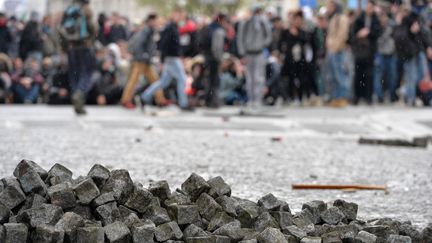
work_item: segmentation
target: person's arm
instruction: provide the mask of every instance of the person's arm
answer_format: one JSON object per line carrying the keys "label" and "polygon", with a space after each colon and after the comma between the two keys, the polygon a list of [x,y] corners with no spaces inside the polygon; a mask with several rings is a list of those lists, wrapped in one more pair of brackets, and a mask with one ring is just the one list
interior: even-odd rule
{"label": "person's arm", "polygon": [[211,45],[211,50],[214,57],[219,61],[221,61],[223,57],[224,51],[225,32],[222,28],[219,28],[213,33]]}
{"label": "person's arm", "polygon": [[244,38],[244,30],[245,24],[246,23],[242,22],[239,24],[238,31],[237,40],[237,44],[238,52],[240,56],[244,56],[245,54]]}
{"label": "person's arm", "polygon": [[263,22],[264,29],[265,33],[265,38],[264,43],[266,47],[269,47],[271,44],[273,35],[272,37],[272,29],[270,24],[269,21],[268,21],[264,19]]}

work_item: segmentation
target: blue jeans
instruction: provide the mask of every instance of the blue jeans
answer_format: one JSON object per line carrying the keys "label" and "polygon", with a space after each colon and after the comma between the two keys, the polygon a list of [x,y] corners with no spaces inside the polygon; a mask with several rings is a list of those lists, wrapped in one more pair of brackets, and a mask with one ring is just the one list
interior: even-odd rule
{"label": "blue jeans", "polygon": [[14,94],[14,100],[15,102],[20,104],[25,103],[36,103],[39,96],[40,86],[37,84],[33,84],[30,89],[26,89],[25,87],[20,84],[15,84],[12,86],[12,90]]}
{"label": "blue jeans", "polygon": [[420,53],[410,59],[409,59],[404,62],[404,71],[405,91],[406,91],[405,95],[405,99],[406,103],[411,105],[414,104],[415,100],[417,96],[417,87],[421,80],[424,78],[426,61],[426,57],[424,53]]}
{"label": "blue jeans", "polygon": [[82,91],[83,93],[87,93],[93,88],[93,83],[91,78],[95,68],[95,59],[94,54],[92,50],[88,48],[75,48],[68,51],[69,78],[70,85],[73,92],[78,91]]}
{"label": "blue jeans", "polygon": [[330,77],[331,87],[331,99],[340,99],[342,98],[347,99],[350,97],[350,79],[348,63],[347,56],[346,52],[344,50],[336,53],[328,53],[328,66],[330,73],[331,79]]}
{"label": "blue jeans", "polygon": [[154,93],[161,89],[168,87],[172,79],[175,79],[177,83],[177,88],[178,102],[180,107],[184,108],[188,106],[188,102],[185,90],[186,76],[183,65],[179,57],[169,57],[165,59],[163,71],[160,79],[154,83],[148,88],[144,92],[141,97],[145,103],[150,103]]}
{"label": "blue jeans", "polygon": [[387,55],[377,54],[375,58],[374,69],[374,91],[377,97],[381,100],[384,98],[383,85],[384,81],[386,80],[387,85],[390,96],[391,101],[396,101],[397,99],[396,90],[397,86],[396,81],[397,83],[397,58],[393,55]]}

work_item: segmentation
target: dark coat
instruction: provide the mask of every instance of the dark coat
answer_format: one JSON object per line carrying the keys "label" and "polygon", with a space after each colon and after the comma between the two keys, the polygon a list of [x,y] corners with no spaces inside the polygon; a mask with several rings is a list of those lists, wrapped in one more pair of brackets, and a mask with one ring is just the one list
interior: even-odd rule
{"label": "dark coat", "polygon": [[371,18],[371,23],[369,27],[370,32],[366,39],[361,39],[357,37],[357,33],[362,29],[366,27],[366,15],[367,14],[363,13],[354,21],[352,35],[350,39],[352,46],[354,56],[356,60],[368,61],[374,58],[374,56],[377,51],[377,41],[380,35],[381,31],[381,26],[378,18],[374,13]]}
{"label": "dark coat", "polygon": [[0,53],[4,53],[7,54],[9,50],[9,45],[11,44],[12,40],[12,36],[7,26],[0,26]]}
{"label": "dark coat", "polygon": [[161,34],[161,38],[159,44],[159,48],[161,52],[162,59],[163,59],[167,57],[178,57],[182,55],[182,50],[180,42],[180,36],[177,24],[170,22],[165,28],[162,32]]}

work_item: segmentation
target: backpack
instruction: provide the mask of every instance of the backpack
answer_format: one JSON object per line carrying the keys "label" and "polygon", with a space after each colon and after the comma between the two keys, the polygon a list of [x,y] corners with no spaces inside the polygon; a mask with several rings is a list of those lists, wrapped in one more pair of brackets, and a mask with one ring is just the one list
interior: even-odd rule
{"label": "backpack", "polygon": [[81,5],[77,4],[74,4],[68,7],[67,7],[64,13],[59,32],[67,41],[71,41],[76,42],[83,41],[89,37],[89,35],[87,19],[81,8]]}
{"label": "backpack", "polygon": [[213,34],[220,26],[216,24],[210,24],[210,25],[203,27],[200,31],[198,35],[198,39],[197,41],[199,50],[204,53],[211,53],[212,45],[212,40]]}

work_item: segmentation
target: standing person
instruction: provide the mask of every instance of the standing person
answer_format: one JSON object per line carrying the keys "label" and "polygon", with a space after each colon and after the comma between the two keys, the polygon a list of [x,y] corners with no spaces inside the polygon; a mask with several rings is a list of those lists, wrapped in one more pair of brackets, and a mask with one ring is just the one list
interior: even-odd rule
{"label": "standing person", "polygon": [[[134,95],[136,85],[140,75],[144,75],[147,81],[151,84],[157,81],[159,78],[152,64],[152,59],[156,52],[155,33],[157,32],[158,16],[152,13],[146,18],[146,27],[135,35],[131,40],[129,46],[129,50],[133,57],[133,61],[127,84],[123,92],[121,103],[125,108],[132,109],[136,106],[131,102]],[[156,104],[160,105],[164,105],[166,101],[162,90],[157,90],[155,96]]]}
{"label": "standing person", "polygon": [[5,14],[4,13],[0,13],[0,53],[8,54],[10,45],[12,42],[13,41],[12,36],[9,29],[7,25],[7,18]]}
{"label": "standing person", "polygon": [[59,31],[68,54],[69,76],[69,81],[71,85],[72,93],[72,101],[76,114],[81,115],[87,114],[84,106],[86,99],[86,94],[91,90],[92,86],[91,77],[95,67],[95,59],[93,49],[94,40],[96,35],[96,29],[92,22],[93,13],[89,5],[89,0],[74,0],[72,4],[65,10]]}
{"label": "standing person", "polygon": [[396,102],[398,98],[396,92],[397,86],[396,81],[397,83],[397,61],[395,53],[396,48],[395,41],[393,37],[393,33],[394,25],[391,20],[387,13],[383,12],[380,17],[380,21],[382,29],[382,33],[378,39],[378,46],[377,53],[375,59],[374,84],[374,90],[380,104],[384,102],[384,95],[383,88],[385,82],[390,98],[390,102]]}
{"label": "standing person", "polygon": [[361,98],[364,98],[368,105],[372,105],[373,84],[374,80],[373,74],[374,64],[374,59],[377,48],[377,40],[380,34],[381,29],[379,20],[374,11],[375,3],[373,0],[369,0],[364,11],[358,16],[353,25],[353,32],[354,36],[352,39],[352,48],[355,61],[354,93],[353,103],[357,105]]}
{"label": "standing person", "polygon": [[219,71],[220,65],[223,58],[226,36],[226,32],[225,30],[229,24],[227,16],[224,14],[218,14],[215,19],[207,28],[206,37],[207,35],[207,43],[203,43],[202,50],[205,56],[207,73],[208,75],[208,81],[206,89],[206,106],[212,108],[219,108],[219,101],[220,72]]}
{"label": "standing person", "polygon": [[43,46],[42,31],[41,26],[39,23],[39,16],[37,12],[32,12],[31,14],[30,21],[26,25],[21,35],[19,46],[19,52],[20,58],[24,61],[29,57],[33,57],[42,62],[43,54]]}
{"label": "standing person", "polygon": [[117,12],[114,12],[111,18],[112,22],[112,26],[111,24],[108,40],[108,44],[114,43],[118,43],[120,41],[126,41],[128,38],[127,31],[122,18],[121,17]]}
{"label": "standing person", "polygon": [[302,29],[304,22],[302,10],[295,12],[292,16],[292,22],[289,28],[282,33],[279,44],[279,50],[284,57],[284,61],[281,74],[287,82],[286,89],[286,93],[288,94],[288,98],[292,101],[302,101],[303,93],[306,80],[305,79],[306,63],[304,49],[307,37],[305,32]]}
{"label": "standing person", "polygon": [[348,59],[347,50],[348,52],[348,43],[350,27],[350,24],[348,16],[341,12],[343,11],[342,4],[336,0],[329,0],[327,3],[327,12],[329,20],[329,24],[326,41],[327,55],[327,60],[331,78],[331,102],[328,104],[332,107],[344,107],[348,105],[348,99],[350,95],[350,87]]}
{"label": "standing person", "polygon": [[419,15],[413,12],[412,12],[407,15],[403,19],[401,24],[394,29],[394,36],[396,44],[396,50],[398,58],[403,61],[403,65],[405,94],[405,103],[414,107],[417,96],[417,89],[420,82],[425,77],[426,71],[426,62],[427,62],[425,53],[427,48],[428,52],[431,52],[431,43],[428,32],[422,28]]}
{"label": "standing person", "polygon": [[238,32],[238,40],[237,38],[238,51],[240,55],[245,57],[246,67],[246,86],[248,97],[248,106],[253,109],[261,107],[264,94],[265,81],[266,61],[264,54],[265,49],[270,46],[272,39],[272,33],[270,25],[266,19],[262,16],[263,10],[261,6],[255,6],[253,9],[251,18],[240,24]]}
{"label": "standing person", "polygon": [[179,36],[178,24],[182,19],[183,14],[181,9],[175,9],[171,15],[170,21],[162,32],[159,45],[163,62],[163,69],[161,77],[158,81],[154,83],[144,91],[141,97],[144,105],[150,103],[153,96],[156,92],[169,86],[170,82],[174,79],[176,79],[178,103],[181,109],[185,111],[191,111],[192,109],[189,105],[187,96],[185,92],[186,75],[182,61],[180,57],[182,53],[181,54],[180,34]]}

